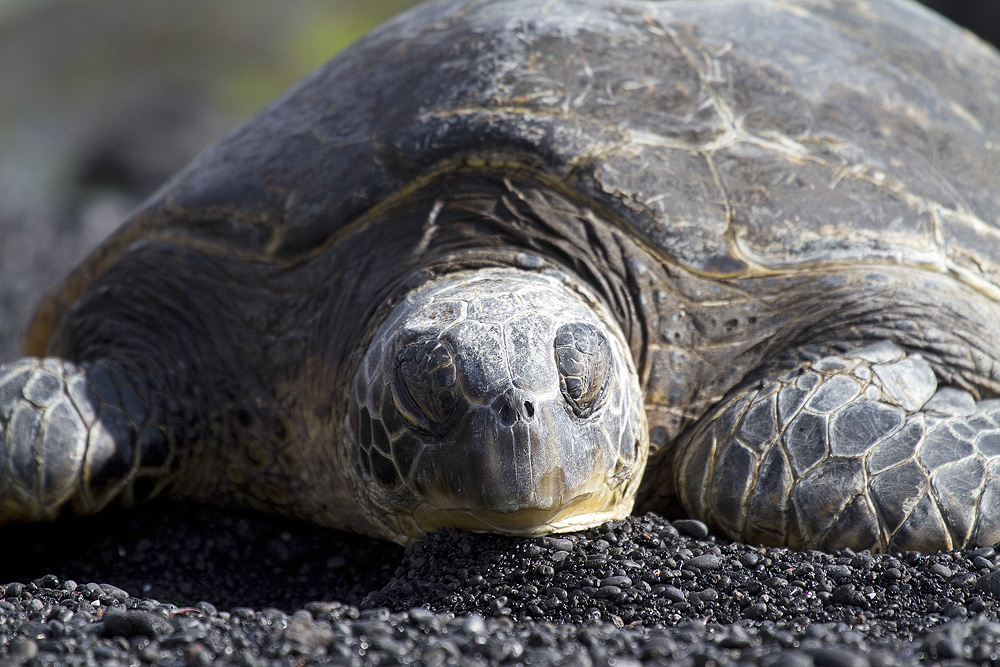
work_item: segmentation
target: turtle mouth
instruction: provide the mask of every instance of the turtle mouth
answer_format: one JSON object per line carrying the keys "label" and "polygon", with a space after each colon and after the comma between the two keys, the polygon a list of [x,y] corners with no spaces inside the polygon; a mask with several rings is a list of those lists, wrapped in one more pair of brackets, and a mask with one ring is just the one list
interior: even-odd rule
{"label": "turtle mouth", "polygon": [[613,519],[625,518],[632,510],[637,468],[643,463],[641,441],[619,452],[596,424],[577,430],[577,438],[568,441],[553,434],[566,432],[560,421],[573,419],[559,405],[536,398],[532,423],[516,422],[505,428],[495,406],[485,406],[468,414],[451,446],[440,446],[424,453],[414,471],[410,506],[399,506],[385,513],[398,537],[410,542],[442,527],[520,536],[528,536],[585,529]]}
{"label": "turtle mouth", "polygon": [[499,512],[484,508],[444,508],[427,503],[420,503],[411,514],[412,524],[403,530],[412,540],[420,539],[428,533],[441,528],[455,528],[478,532],[487,532],[518,536],[533,536],[582,530],[598,525],[607,521],[624,518],[631,512],[632,503],[623,501],[622,494],[612,494],[619,497],[610,498],[608,493],[596,492],[581,495],[560,506],[549,508],[523,508],[508,512]]}
{"label": "turtle mouth", "polygon": [[398,542],[411,542],[443,527],[520,536],[526,536],[582,530],[610,520],[623,518],[631,512],[645,450],[640,434],[630,446],[622,447],[610,440],[598,423],[577,426],[573,438],[566,438],[566,422],[574,419],[558,404],[535,397],[532,421],[503,424],[502,410],[493,405],[481,407],[464,416],[452,442],[426,446],[416,458],[408,478],[389,488],[378,485],[369,486],[367,497],[381,508],[377,513],[390,536]]}

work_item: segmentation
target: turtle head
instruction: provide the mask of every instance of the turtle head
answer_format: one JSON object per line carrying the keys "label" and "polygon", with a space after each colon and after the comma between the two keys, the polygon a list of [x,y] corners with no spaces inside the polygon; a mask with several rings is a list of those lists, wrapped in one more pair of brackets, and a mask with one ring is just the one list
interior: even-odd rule
{"label": "turtle head", "polygon": [[635,370],[620,330],[597,300],[555,277],[510,269],[490,269],[453,274],[417,288],[392,310],[371,341],[355,379],[348,465],[353,466],[348,476],[360,506],[382,533],[399,542],[412,541],[435,529],[452,527],[524,535],[584,528],[629,514],[648,450],[643,403]]}

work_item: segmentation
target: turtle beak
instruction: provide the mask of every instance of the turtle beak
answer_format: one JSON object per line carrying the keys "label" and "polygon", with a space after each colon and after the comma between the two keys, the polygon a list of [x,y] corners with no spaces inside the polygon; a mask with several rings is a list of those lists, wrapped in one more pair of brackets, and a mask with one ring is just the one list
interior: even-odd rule
{"label": "turtle beak", "polygon": [[637,446],[623,458],[616,443],[610,443],[600,428],[570,428],[572,418],[555,397],[543,397],[511,388],[490,403],[467,413],[453,441],[421,457],[413,483],[419,502],[412,515],[422,533],[441,527],[453,527],[525,535],[586,527],[613,518],[620,518],[631,512],[631,502],[621,502],[636,467]]}

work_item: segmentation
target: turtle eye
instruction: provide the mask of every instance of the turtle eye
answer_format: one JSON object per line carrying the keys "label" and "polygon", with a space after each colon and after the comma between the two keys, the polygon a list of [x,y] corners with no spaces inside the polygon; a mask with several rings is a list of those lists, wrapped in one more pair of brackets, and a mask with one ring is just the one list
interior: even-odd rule
{"label": "turtle eye", "polygon": [[560,377],[560,384],[562,392],[577,417],[587,418],[606,402],[608,393],[607,388],[613,364],[611,346],[606,337],[595,326],[585,323],[572,323],[560,326],[554,339],[555,358]]}
{"label": "turtle eye", "polygon": [[397,408],[406,421],[416,428],[432,432],[439,431],[446,425],[453,413],[456,405],[456,384],[457,372],[454,358],[450,350],[437,339],[408,342],[398,350],[396,357],[396,371],[392,389]]}

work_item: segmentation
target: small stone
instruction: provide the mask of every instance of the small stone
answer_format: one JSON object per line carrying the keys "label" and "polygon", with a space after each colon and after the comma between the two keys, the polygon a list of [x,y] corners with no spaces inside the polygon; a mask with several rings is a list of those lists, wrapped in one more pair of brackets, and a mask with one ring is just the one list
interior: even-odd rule
{"label": "small stone", "polygon": [[686,600],[686,594],[680,589],[673,586],[667,586],[662,590],[662,595],[664,598],[673,602],[682,602]]}
{"label": "small stone", "polygon": [[462,628],[465,633],[472,635],[483,635],[487,633],[487,627],[484,618],[478,614],[474,613],[466,617],[463,623]]}
{"label": "small stone", "polygon": [[430,626],[436,624],[436,615],[430,610],[424,607],[414,607],[407,612],[411,622],[419,626]]}
{"label": "small stone", "polygon": [[127,599],[130,597],[129,593],[122,589],[110,584],[100,584],[100,588],[104,594],[109,596],[116,600],[122,600]]}
{"label": "small stone", "polygon": [[946,566],[940,563],[935,563],[928,569],[931,573],[944,578],[948,578],[953,575],[953,571]]}
{"label": "small stone", "polygon": [[[37,621],[29,621],[20,626],[19,630],[20,634],[29,637],[36,639],[40,639],[45,638],[48,634],[49,629],[47,624]],[[32,600],[34,603],[36,600]]]}
{"label": "small stone", "polygon": [[850,584],[845,584],[836,587],[833,592],[832,601],[838,604],[860,606],[866,606],[866,601],[863,595]]}
{"label": "small stone", "polygon": [[867,667],[871,664],[866,656],[856,651],[841,647],[825,647],[817,650],[812,653],[813,660],[817,667]]}
{"label": "small stone", "polygon": [[22,636],[18,636],[11,640],[8,650],[8,655],[13,665],[23,665],[36,658],[39,652],[37,642],[29,637]]}
{"label": "small stone", "polygon": [[161,616],[151,612],[134,610],[122,611],[115,609],[109,609],[103,616],[103,636],[109,638],[120,636],[129,639],[139,636],[154,638],[170,631],[170,623]]}
{"label": "small stone", "polygon": [[933,653],[939,658],[950,659],[962,657],[964,652],[961,643],[950,637],[943,637],[933,644]]}
{"label": "small stone", "polygon": [[209,618],[216,616],[218,612],[217,608],[212,604],[206,601],[199,601],[195,606],[202,614]]}
{"label": "small stone", "polygon": [[555,570],[551,565],[545,564],[540,564],[536,569],[537,574],[541,577],[547,579],[553,577],[555,574]]}
{"label": "small stone", "polygon": [[721,566],[721,562],[718,556],[714,554],[705,554],[687,560],[682,563],[682,567],[698,570],[716,570]]}
{"label": "small stone", "polygon": [[600,582],[600,586],[607,586],[628,587],[632,586],[632,580],[626,576],[612,576],[604,579]]}
{"label": "small stone", "polygon": [[992,562],[989,560],[980,556],[975,556],[973,559],[973,564],[977,569],[986,570],[992,570],[994,566]]}
{"label": "small stone", "polygon": [[564,538],[546,537],[543,542],[550,548],[555,551],[572,552],[575,543],[572,540]]}
{"label": "small stone", "polygon": [[673,527],[677,529],[680,533],[699,540],[703,540],[707,538],[709,534],[709,530],[706,524],[701,521],[693,519],[679,519],[672,522]]}
{"label": "small stone", "polygon": [[310,613],[305,610],[299,610],[294,613],[289,621],[285,636],[300,648],[306,647],[312,649],[328,644],[334,637],[328,623],[315,621]]}
{"label": "small stone", "polygon": [[807,654],[799,650],[791,650],[780,655],[772,662],[769,663],[770,667],[811,667],[815,664],[812,658]]}
{"label": "small stone", "polygon": [[976,590],[990,595],[1000,600],[1000,570],[996,570],[984,575],[980,577],[976,585]]}
{"label": "small stone", "polygon": [[366,620],[373,620],[381,622],[385,622],[389,620],[391,612],[388,608],[383,607],[361,610],[359,618]]}
{"label": "small stone", "polygon": [[713,601],[719,599],[719,594],[717,590],[713,588],[707,588],[695,594],[700,599],[704,601]]}

